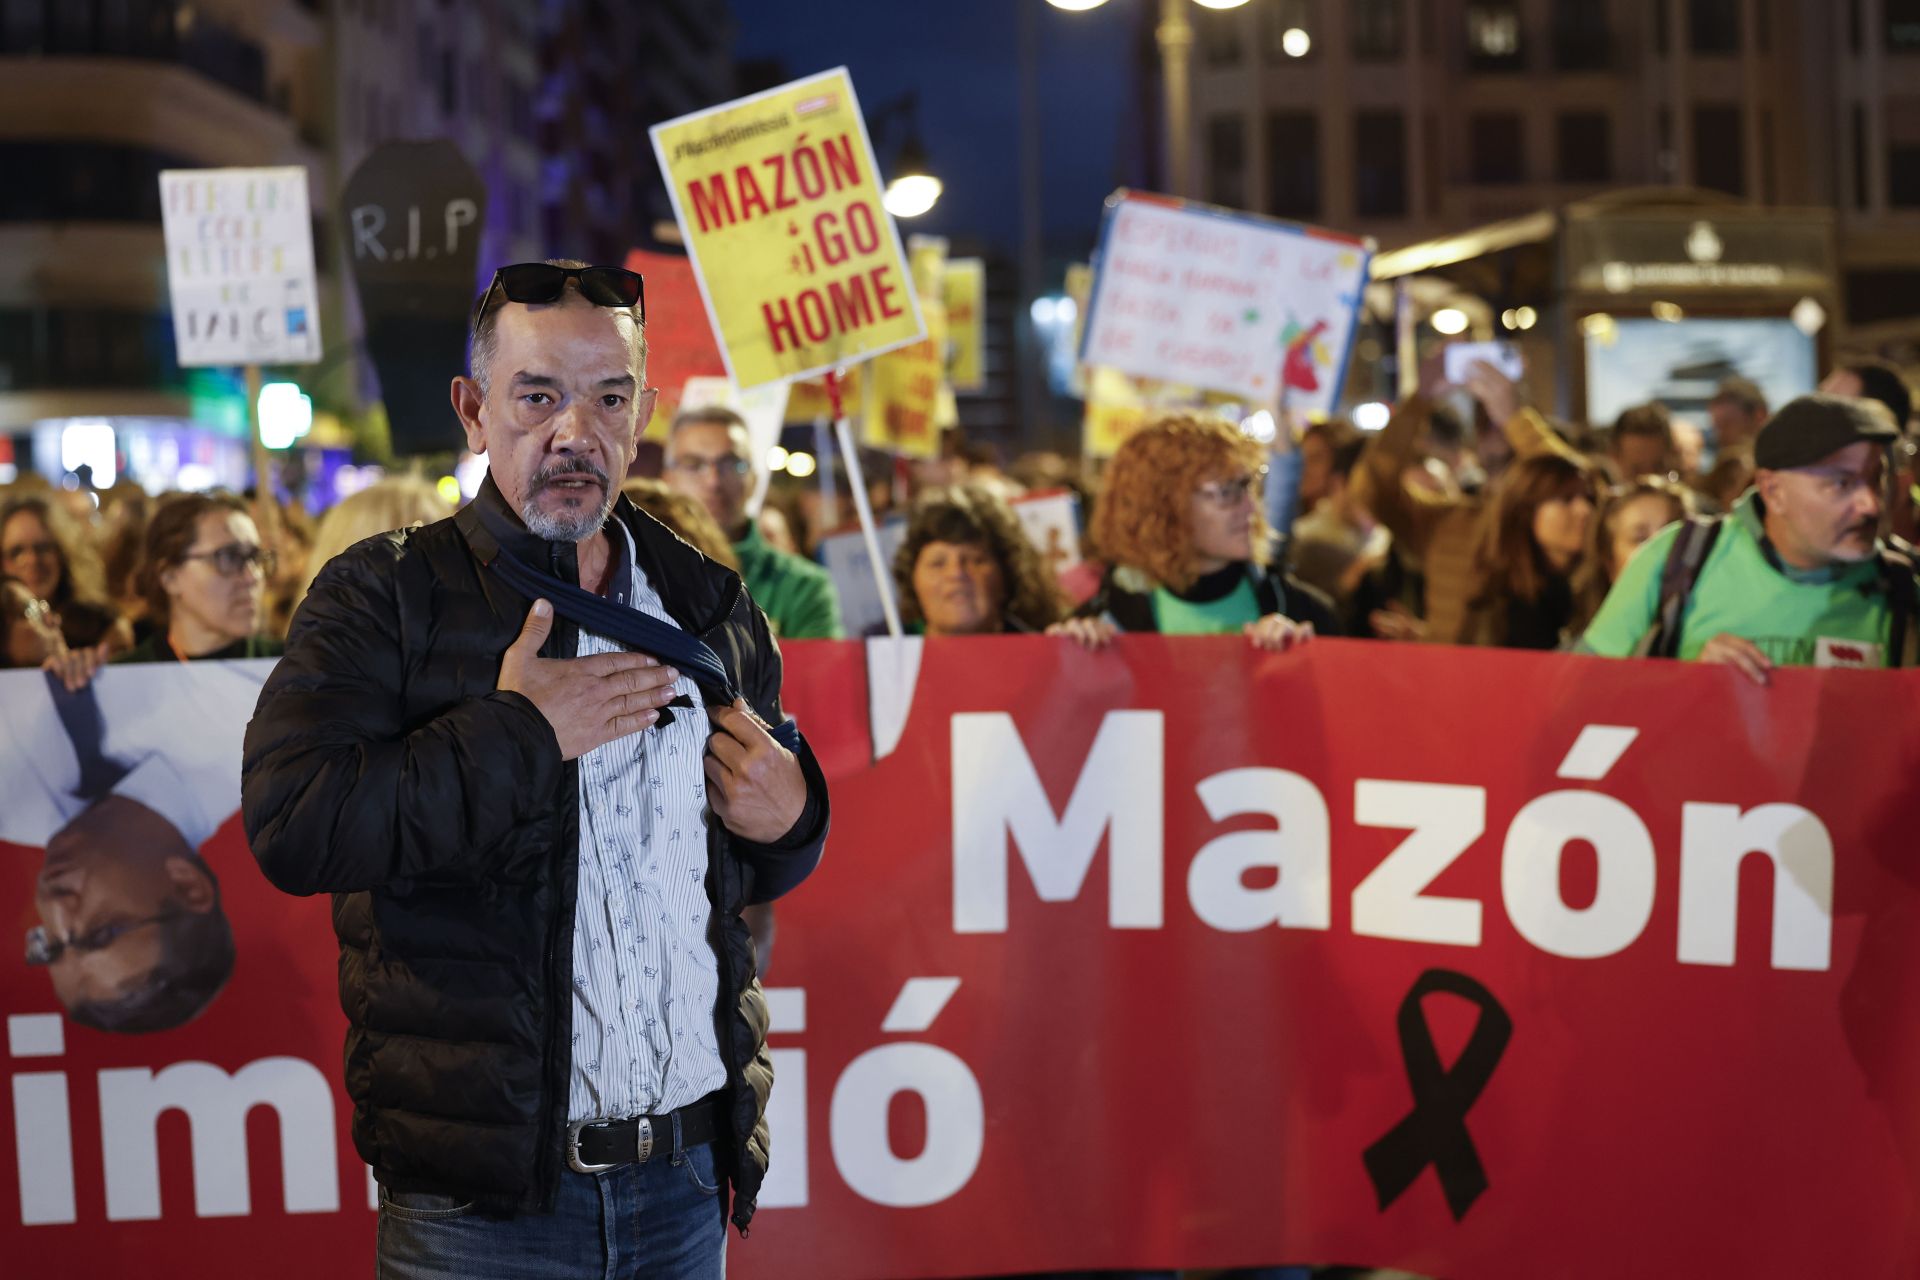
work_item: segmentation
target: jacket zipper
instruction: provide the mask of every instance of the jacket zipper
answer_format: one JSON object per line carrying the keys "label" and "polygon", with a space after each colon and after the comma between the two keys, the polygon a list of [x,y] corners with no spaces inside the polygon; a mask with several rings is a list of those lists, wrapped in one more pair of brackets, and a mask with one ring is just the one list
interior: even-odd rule
{"label": "jacket zipper", "polygon": [[[545,971],[550,991],[550,1019],[543,1087],[546,1095],[542,1100],[543,1125],[556,1111],[553,1098],[556,1077],[570,1079],[570,1061],[565,1073],[558,1069],[559,1049],[558,1021],[570,1008],[571,985],[559,981],[558,938],[564,924],[563,912],[574,904],[561,902],[560,886],[566,882],[565,851],[571,844],[572,856],[578,860],[578,835],[579,775],[577,762],[568,762],[566,774],[570,785],[563,789],[573,802],[566,825],[575,833],[572,842],[563,840],[553,860],[555,894],[546,937]],[[542,1199],[549,1188],[557,1199],[560,1174],[553,1135],[546,1134],[539,1147]],[[561,559],[558,547],[550,543],[550,573],[563,582]],[[558,627],[572,625],[555,616],[557,639]],[[564,1103],[560,1117],[564,1128]]]}

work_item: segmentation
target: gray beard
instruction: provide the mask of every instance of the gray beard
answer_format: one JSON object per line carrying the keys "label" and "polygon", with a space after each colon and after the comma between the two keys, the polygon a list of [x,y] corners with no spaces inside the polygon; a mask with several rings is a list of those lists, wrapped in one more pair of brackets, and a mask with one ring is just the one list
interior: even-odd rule
{"label": "gray beard", "polygon": [[523,521],[530,532],[546,541],[576,543],[586,540],[599,531],[612,507],[615,494],[610,489],[606,500],[595,511],[572,514],[550,514],[539,509],[530,500],[523,515]]}

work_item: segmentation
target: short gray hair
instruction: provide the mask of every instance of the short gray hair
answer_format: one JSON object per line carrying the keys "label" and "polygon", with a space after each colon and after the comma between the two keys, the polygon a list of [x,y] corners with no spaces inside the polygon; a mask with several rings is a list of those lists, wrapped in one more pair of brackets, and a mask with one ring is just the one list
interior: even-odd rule
{"label": "short gray hair", "polygon": [[[474,318],[470,331],[468,360],[469,372],[484,397],[490,390],[490,369],[496,354],[498,315],[508,301],[503,290],[495,290],[484,311]],[[641,380],[644,385],[647,349],[644,319],[639,307],[629,308],[608,308],[626,314],[633,323],[629,339]],[[577,270],[586,268],[592,265],[579,259],[558,258],[545,260],[548,265]],[[569,280],[560,302],[579,296],[577,280]]]}
{"label": "short gray hair", "polygon": [[745,447],[751,451],[751,433],[743,416],[736,411],[723,405],[715,404],[681,410],[672,420],[667,430],[666,451],[671,454],[676,437],[683,428],[698,425],[718,426],[727,429],[731,439],[736,431],[740,433],[739,441],[745,441]]}

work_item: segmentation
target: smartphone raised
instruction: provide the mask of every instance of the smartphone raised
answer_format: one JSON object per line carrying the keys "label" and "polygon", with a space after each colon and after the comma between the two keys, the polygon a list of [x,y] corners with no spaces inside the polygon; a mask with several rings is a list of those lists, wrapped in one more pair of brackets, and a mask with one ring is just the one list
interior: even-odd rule
{"label": "smartphone raised", "polygon": [[1448,383],[1463,385],[1471,366],[1478,361],[1485,361],[1501,371],[1510,380],[1519,381],[1524,372],[1524,362],[1517,348],[1510,343],[1499,341],[1453,343],[1444,349],[1444,375]]}

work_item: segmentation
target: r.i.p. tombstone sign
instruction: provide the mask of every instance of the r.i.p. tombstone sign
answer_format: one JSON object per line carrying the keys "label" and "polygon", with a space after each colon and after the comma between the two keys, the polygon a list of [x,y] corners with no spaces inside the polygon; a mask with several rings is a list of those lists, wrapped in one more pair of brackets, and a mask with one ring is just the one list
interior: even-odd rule
{"label": "r.i.p. tombstone sign", "polygon": [[160,173],[163,224],[178,362],[182,366],[285,364],[312,363],[321,353],[306,169],[291,167],[171,170]]}
{"label": "r.i.p. tombstone sign", "polygon": [[1373,244],[1369,239],[1144,193],[1120,191],[1108,201],[1080,358],[1086,364],[1311,413],[1331,411],[1339,396]]}

